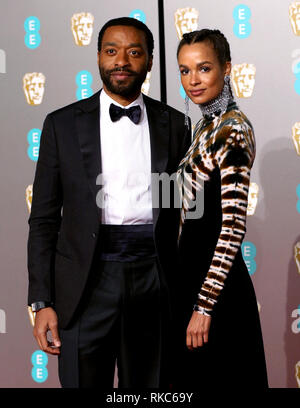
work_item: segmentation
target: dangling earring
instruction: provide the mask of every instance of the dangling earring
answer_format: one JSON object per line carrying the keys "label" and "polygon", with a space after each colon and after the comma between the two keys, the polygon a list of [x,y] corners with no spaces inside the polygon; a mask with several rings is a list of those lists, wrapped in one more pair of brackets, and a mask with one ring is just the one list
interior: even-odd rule
{"label": "dangling earring", "polygon": [[224,80],[224,87],[226,92],[230,95],[233,100],[234,97],[232,91],[230,77],[229,75],[225,75]]}
{"label": "dangling earring", "polygon": [[189,110],[189,98],[187,94],[186,93],[185,100],[185,124],[189,129],[189,122],[188,118]]}

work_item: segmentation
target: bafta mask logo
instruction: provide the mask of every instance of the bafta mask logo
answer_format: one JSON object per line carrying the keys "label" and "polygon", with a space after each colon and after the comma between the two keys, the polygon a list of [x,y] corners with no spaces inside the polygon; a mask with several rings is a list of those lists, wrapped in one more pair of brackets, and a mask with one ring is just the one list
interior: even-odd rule
{"label": "bafta mask logo", "polygon": [[292,135],[295,148],[296,151],[299,156],[300,156],[300,122],[296,122],[292,129]]}
{"label": "bafta mask logo", "polygon": [[28,104],[33,106],[41,104],[43,98],[45,86],[45,77],[42,73],[38,73],[34,72],[35,73],[26,73],[23,78],[23,88],[26,99]]}
{"label": "bafta mask logo", "polygon": [[289,16],[293,31],[295,35],[300,36],[300,2],[294,2],[290,4],[289,9]]}
{"label": "bafta mask logo", "polygon": [[139,9],[135,9],[130,12],[129,17],[134,18],[146,24],[146,15],[143,10]]}
{"label": "bafta mask logo", "polygon": [[90,44],[93,32],[94,17],[91,13],[85,12],[77,13],[72,16],[71,21],[71,27],[73,35],[76,45],[81,46],[86,46]]}
{"label": "bafta mask logo", "polygon": [[197,9],[188,7],[190,8],[184,8],[176,10],[175,15],[174,13],[175,21],[175,25],[177,33],[178,39],[181,40],[183,35],[183,34],[197,30],[198,26],[198,23],[199,13]]}
{"label": "bafta mask logo", "polygon": [[28,185],[27,189],[26,187],[25,197],[28,210],[29,214],[31,212],[32,196],[33,189],[33,185]]}
{"label": "bafta mask logo", "polygon": [[248,270],[249,274],[252,275],[256,272],[257,266],[256,260],[255,259],[257,254],[257,250],[255,245],[253,242],[249,241],[244,241],[246,242],[243,242],[241,247],[242,253],[243,258]]}
{"label": "bafta mask logo", "polygon": [[295,376],[297,383],[299,389],[300,387],[300,361],[298,361],[295,366]]}
{"label": "bafta mask logo", "polygon": [[254,90],[256,69],[253,64],[242,63],[244,64],[237,64],[233,66],[231,75],[234,89],[236,96],[240,98],[247,98],[252,96],[253,88]]}
{"label": "bafta mask logo", "polygon": [[247,216],[250,216],[255,214],[255,212],[258,200],[259,187],[256,183],[252,182],[251,182],[249,187],[248,198]]}
{"label": "bafta mask logo", "polygon": [[299,275],[300,273],[300,242],[298,242],[295,244],[294,251],[294,257],[298,271]]}
{"label": "bafta mask logo", "polygon": [[143,84],[142,85],[142,93],[146,95],[148,95],[149,94],[150,86],[151,72],[148,72],[145,80]]}

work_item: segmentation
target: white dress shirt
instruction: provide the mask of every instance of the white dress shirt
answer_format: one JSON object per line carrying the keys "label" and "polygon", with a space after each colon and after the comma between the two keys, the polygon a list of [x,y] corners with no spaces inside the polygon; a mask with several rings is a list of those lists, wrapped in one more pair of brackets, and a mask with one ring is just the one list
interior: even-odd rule
{"label": "white dress shirt", "polygon": [[102,191],[104,194],[104,207],[102,210],[102,223],[118,225],[123,224],[149,224],[153,222],[152,207],[151,180],[151,161],[150,138],[149,128],[147,114],[143,99],[142,94],[133,102],[124,108],[128,108],[135,105],[140,105],[141,109],[141,119],[139,123],[135,124],[126,116],[121,117],[118,121],[112,122],[109,112],[109,108],[112,103],[123,108],[125,107],[112,100],[103,89],[100,94],[100,134],[102,169]]}

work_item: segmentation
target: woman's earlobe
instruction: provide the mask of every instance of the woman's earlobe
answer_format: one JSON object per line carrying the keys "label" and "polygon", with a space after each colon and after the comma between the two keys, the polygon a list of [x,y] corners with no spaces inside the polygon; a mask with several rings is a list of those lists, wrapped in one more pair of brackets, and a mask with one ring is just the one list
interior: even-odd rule
{"label": "woman's earlobe", "polygon": [[231,72],[231,68],[232,68],[231,62],[227,62],[226,65],[225,75],[228,76],[230,76]]}

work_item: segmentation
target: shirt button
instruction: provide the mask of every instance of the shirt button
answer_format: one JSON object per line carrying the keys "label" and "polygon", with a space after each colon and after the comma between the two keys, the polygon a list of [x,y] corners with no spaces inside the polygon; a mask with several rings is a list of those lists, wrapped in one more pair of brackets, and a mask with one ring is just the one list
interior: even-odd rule
{"label": "shirt button", "polygon": [[96,234],[97,235],[94,231],[92,234],[93,239],[94,238],[96,238]]}

